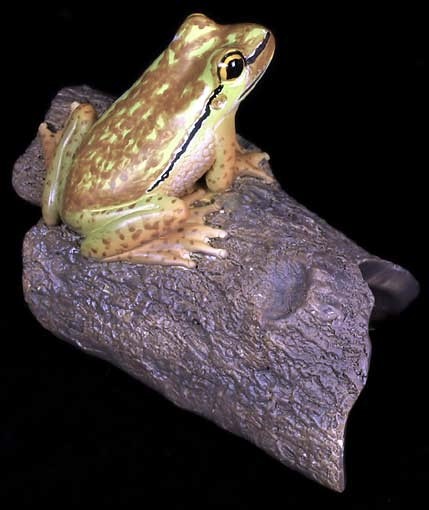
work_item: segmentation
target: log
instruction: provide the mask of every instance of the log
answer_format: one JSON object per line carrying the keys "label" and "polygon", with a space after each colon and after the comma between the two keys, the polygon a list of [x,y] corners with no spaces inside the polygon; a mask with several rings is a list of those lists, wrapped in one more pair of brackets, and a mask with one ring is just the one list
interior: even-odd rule
{"label": "log", "polygon": [[[209,218],[209,223],[230,233],[226,239],[212,241],[214,245],[226,248],[230,255],[225,259],[196,255],[197,269],[115,263],[101,263],[82,257],[79,252],[79,237],[64,225],[49,228],[41,221],[26,234],[23,250],[23,283],[25,299],[38,321],[55,335],[88,353],[107,360],[156,390],[180,407],[204,416],[230,432],[246,438],[288,466],[336,491],[344,490],[344,443],[347,418],[367,379],[371,348],[368,330],[371,316],[379,318],[401,311],[417,296],[418,284],[407,270],[368,253],[287,195],[278,184],[266,184],[254,178],[237,178],[232,190],[220,196],[224,208]],[[36,138],[15,164],[12,184],[19,195],[33,204],[40,204],[45,169],[39,142]],[[60,127],[72,101],[90,101],[101,113],[113,99],[87,86],[62,89],[53,102],[45,120],[56,128]]]}

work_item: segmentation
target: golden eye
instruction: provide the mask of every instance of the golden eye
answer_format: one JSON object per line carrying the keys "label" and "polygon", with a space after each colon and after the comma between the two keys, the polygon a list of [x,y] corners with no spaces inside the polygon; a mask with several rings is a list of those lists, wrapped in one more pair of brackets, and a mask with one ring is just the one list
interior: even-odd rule
{"label": "golden eye", "polygon": [[235,51],[226,54],[219,63],[218,68],[218,75],[221,82],[237,79],[242,73],[244,69],[245,64],[243,55],[239,51]]}

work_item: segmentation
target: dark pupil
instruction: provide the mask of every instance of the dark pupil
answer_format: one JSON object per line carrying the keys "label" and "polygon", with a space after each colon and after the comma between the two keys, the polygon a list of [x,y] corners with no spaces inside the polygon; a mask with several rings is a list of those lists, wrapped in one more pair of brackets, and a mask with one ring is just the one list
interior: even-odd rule
{"label": "dark pupil", "polygon": [[240,58],[234,58],[228,62],[227,69],[227,79],[233,79],[239,77],[243,70],[244,64],[242,59]]}

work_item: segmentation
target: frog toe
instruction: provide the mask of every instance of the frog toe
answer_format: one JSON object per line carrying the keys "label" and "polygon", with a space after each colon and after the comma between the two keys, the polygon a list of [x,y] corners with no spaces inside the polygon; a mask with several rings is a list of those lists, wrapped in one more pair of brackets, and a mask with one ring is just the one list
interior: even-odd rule
{"label": "frog toe", "polygon": [[191,251],[197,253],[214,256],[220,258],[225,258],[228,256],[228,252],[224,249],[214,247],[205,242],[201,241],[193,240],[184,241],[183,245]]}
{"label": "frog toe", "polygon": [[170,236],[171,242],[192,252],[215,256],[221,258],[226,258],[228,254],[226,250],[214,247],[209,244],[209,240],[213,238],[224,238],[228,235],[226,231],[205,225],[189,223]]}
{"label": "frog toe", "polygon": [[182,229],[179,229],[179,235],[188,238],[206,242],[211,238],[223,238],[227,237],[228,233],[221,229],[202,224],[187,223]]}
{"label": "frog toe", "polygon": [[159,250],[151,249],[150,246],[144,246],[110,257],[103,259],[104,262],[115,262],[117,261],[128,262],[136,264],[164,265],[169,266],[179,266],[191,269],[196,267],[196,263],[191,259],[190,252],[183,248],[176,248]]}

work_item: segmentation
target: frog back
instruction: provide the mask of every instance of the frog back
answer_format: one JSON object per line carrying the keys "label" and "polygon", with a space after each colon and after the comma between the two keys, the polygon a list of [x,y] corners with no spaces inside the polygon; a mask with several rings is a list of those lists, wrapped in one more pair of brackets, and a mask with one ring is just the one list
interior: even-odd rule
{"label": "frog back", "polygon": [[162,173],[177,150],[185,141],[193,120],[205,105],[209,91],[204,82],[197,80],[193,81],[178,73],[172,73],[168,64],[168,49],[160,57],[127,92],[116,101],[111,107],[94,125],[76,154],[65,191],[64,202],[68,210],[79,210],[83,208],[102,207],[136,199],[144,194],[156,178]]}

